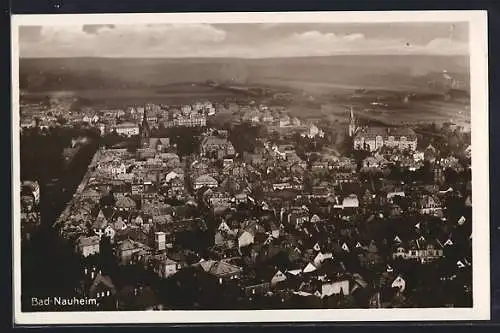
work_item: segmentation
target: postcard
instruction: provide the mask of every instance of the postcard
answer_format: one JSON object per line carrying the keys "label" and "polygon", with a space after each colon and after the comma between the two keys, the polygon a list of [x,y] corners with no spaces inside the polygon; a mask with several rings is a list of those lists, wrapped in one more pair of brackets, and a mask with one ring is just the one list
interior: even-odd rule
{"label": "postcard", "polygon": [[17,325],[80,324],[411,321],[486,320],[490,318],[487,32],[485,11],[390,11],[386,12],[324,12],[16,15],[12,16],[13,120],[13,170],[14,320]]}

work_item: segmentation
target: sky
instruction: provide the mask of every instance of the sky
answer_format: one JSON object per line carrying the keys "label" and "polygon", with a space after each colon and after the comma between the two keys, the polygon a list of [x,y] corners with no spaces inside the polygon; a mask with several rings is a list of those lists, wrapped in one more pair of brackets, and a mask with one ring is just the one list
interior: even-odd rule
{"label": "sky", "polygon": [[158,24],[46,26],[20,26],[19,31],[19,42],[20,56],[24,58],[55,57],[103,57],[136,58],[230,57],[241,58],[259,58],[324,56],[344,54],[391,54],[468,55],[468,24],[463,22],[451,23],[413,23],[311,23],[288,23],[272,24],[268,23],[226,24]]}

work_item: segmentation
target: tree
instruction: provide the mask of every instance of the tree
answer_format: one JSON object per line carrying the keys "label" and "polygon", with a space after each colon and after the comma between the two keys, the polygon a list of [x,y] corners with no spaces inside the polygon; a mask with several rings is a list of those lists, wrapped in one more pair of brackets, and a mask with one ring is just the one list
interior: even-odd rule
{"label": "tree", "polygon": [[57,123],[61,125],[66,125],[67,123],[67,122],[66,118],[62,117],[63,116],[58,116],[56,120]]}

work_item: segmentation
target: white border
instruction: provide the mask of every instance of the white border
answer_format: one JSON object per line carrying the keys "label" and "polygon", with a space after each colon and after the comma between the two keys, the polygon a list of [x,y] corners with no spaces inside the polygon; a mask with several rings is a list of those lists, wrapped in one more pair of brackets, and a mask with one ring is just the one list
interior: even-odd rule
{"label": "white border", "polygon": [[[74,14],[52,15],[12,15],[12,74],[13,110],[12,114],[13,152],[13,236],[14,274],[13,278],[14,322],[19,325],[84,324],[190,323],[282,322],[385,321],[490,320],[490,312],[489,181],[488,133],[487,28],[487,11],[394,11],[390,12],[289,12],[267,13],[199,13],[139,14]],[[115,312],[21,313],[20,258],[20,236],[19,213],[20,209],[19,130],[19,59],[18,28],[22,25],[124,24],[159,23],[363,23],[390,22],[460,22],[469,22],[471,90],[471,109],[473,185],[473,308],[403,309],[345,309],[323,310],[261,310],[239,311],[201,311]]]}

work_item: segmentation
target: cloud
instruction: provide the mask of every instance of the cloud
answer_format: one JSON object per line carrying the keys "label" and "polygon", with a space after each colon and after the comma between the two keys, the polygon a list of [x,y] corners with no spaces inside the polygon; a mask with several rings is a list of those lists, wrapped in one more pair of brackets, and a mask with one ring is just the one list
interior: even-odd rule
{"label": "cloud", "polygon": [[324,56],[343,54],[466,54],[468,50],[467,44],[450,38],[436,38],[425,44],[419,44],[402,38],[386,37],[368,37],[359,30],[341,34],[330,31],[313,30],[298,32],[289,31],[271,36],[268,31],[262,30],[263,25],[255,26],[248,25],[249,29],[258,28],[249,34],[246,28],[233,29],[207,24],[148,24],[144,25],[93,25],[45,27],[31,31],[26,30],[21,36],[21,55],[25,57],[90,56],[125,57],[239,57],[246,58]]}
{"label": "cloud", "polygon": [[33,41],[37,41],[40,37],[42,31],[42,27],[40,26],[20,26],[19,29],[19,37],[21,41],[26,41],[28,42]]}
{"label": "cloud", "polygon": [[161,24],[154,24],[150,25],[96,25],[43,27],[38,40],[31,40],[21,39],[21,56],[120,56],[124,57],[167,56],[187,56],[184,52],[213,43],[219,43],[226,38],[226,31],[204,24],[183,24],[179,25]]}
{"label": "cloud", "polygon": [[411,43],[404,39],[400,38],[367,38],[363,33],[355,33],[340,35],[330,32],[324,33],[313,30],[300,33],[295,33],[286,38],[276,42],[273,46],[277,49],[285,51],[296,56],[321,55],[325,56],[339,54],[451,54],[468,54],[468,47],[467,43],[459,42],[449,38],[436,38],[427,44],[421,45]]}
{"label": "cloud", "polygon": [[468,54],[468,43],[462,42],[457,42],[450,38],[437,38],[430,41],[425,47],[429,52],[440,53],[444,52],[452,54]]}
{"label": "cloud", "polygon": [[116,26],[112,24],[100,25],[95,24],[93,25],[83,25],[81,30],[90,34],[98,34],[100,30],[105,29],[114,29],[115,27]]}

